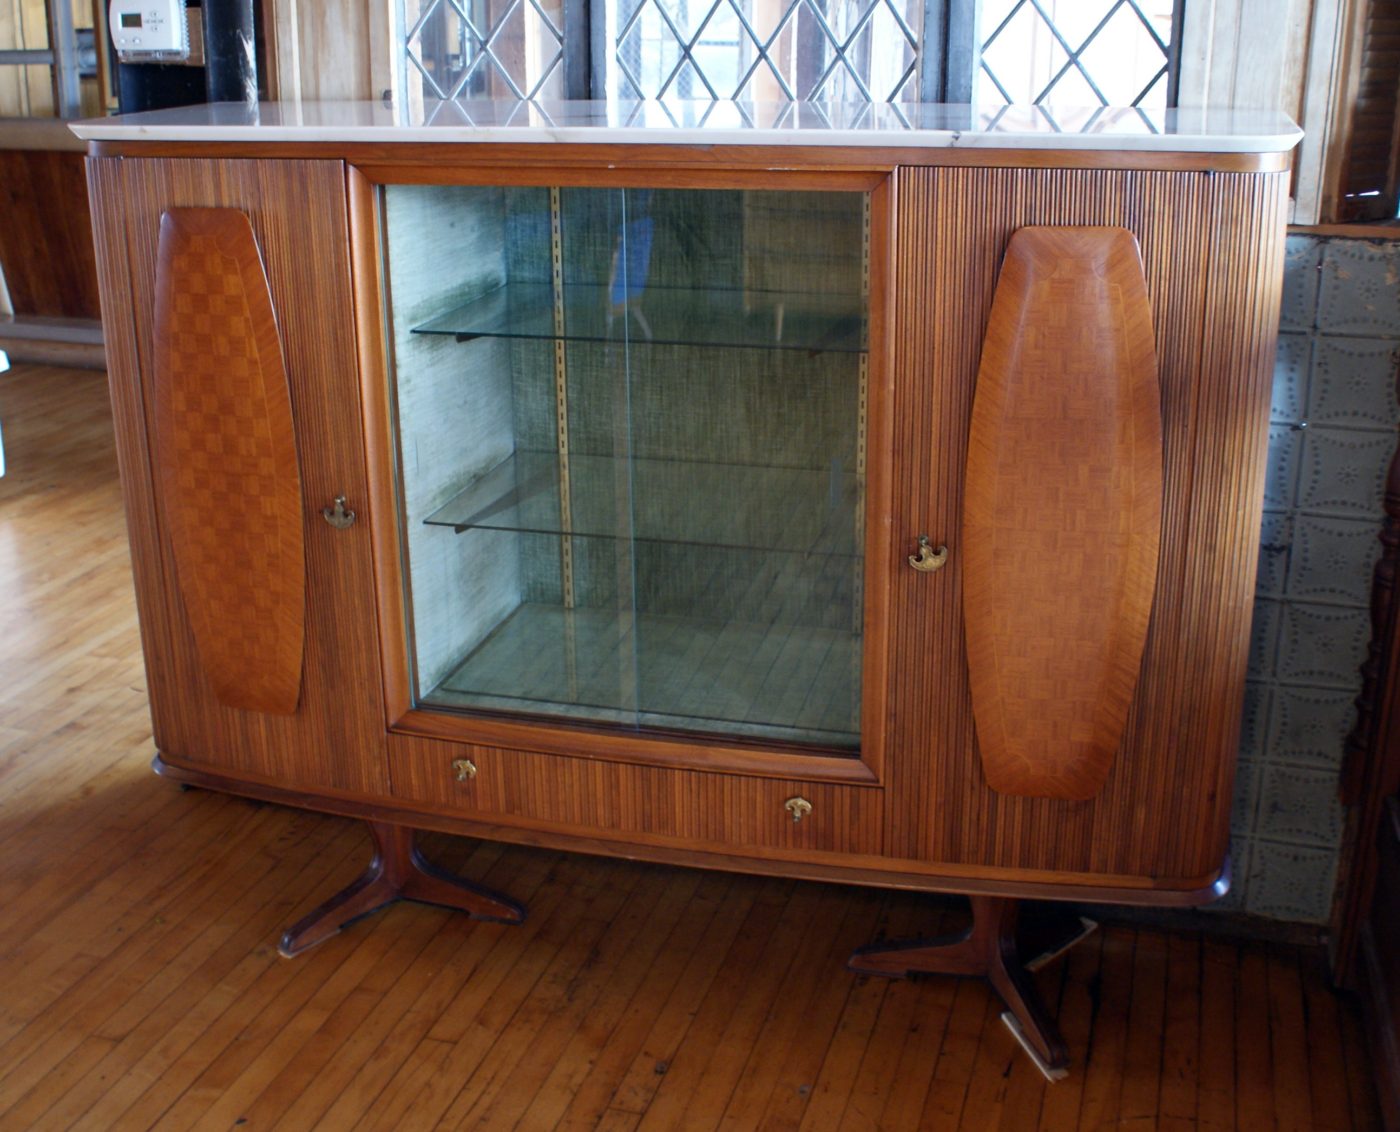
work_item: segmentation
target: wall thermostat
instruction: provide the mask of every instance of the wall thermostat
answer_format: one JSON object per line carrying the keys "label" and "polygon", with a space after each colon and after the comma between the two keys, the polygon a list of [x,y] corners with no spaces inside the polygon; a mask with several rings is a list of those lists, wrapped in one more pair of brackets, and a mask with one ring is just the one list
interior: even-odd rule
{"label": "wall thermostat", "polygon": [[119,59],[123,62],[171,62],[187,59],[189,50],[185,0],[111,0],[109,7],[109,28]]}

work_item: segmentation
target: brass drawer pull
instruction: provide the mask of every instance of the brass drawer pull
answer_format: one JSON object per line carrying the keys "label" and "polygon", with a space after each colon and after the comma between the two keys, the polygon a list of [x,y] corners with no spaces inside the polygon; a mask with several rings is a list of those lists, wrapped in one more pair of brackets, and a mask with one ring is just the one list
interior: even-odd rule
{"label": "brass drawer pull", "polygon": [[907,557],[909,564],[916,570],[922,572],[934,572],[944,566],[948,558],[949,552],[946,545],[941,545],[934,551],[927,535],[921,535],[918,540],[918,554]]}
{"label": "brass drawer pull", "polygon": [[347,529],[355,522],[356,514],[353,510],[347,510],[345,506],[347,501],[345,495],[338,495],[333,502],[333,507],[323,508],[321,513],[326,522],[337,530]]}
{"label": "brass drawer pull", "polygon": [[812,812],[813,806],[808,800],[799,796],[795,796],[787,800],[784,804],[784,809],[790,813],[795,824]]}
{"label": "brass drawer pull", "polygon": [[457,782],[465,782],[477,776],[477,767],[470,759],[458,758],[451,763]]}

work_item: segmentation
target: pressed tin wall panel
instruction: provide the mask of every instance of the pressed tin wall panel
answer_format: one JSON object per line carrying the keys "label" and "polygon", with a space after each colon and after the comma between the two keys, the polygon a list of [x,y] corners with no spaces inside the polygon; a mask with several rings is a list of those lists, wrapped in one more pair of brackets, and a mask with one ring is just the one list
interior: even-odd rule
{"label": "pressed tin wall panel", "polygon": [[1400,243],[1298,236],[1288,240],[1280,337],[1272,402],[1269,462],[1247,695],[1232,823],[1235,887],[1224,906],[1278,919],[1317,923],[1326,921],[1332,897],[1343,820],[1336,792],[1345,737],[1354,722],[1362,659],[1370,633],[1369,602],[1372,568],[1378,555],[1384,475],[1397,438],[1396,364],[1400,351]]}

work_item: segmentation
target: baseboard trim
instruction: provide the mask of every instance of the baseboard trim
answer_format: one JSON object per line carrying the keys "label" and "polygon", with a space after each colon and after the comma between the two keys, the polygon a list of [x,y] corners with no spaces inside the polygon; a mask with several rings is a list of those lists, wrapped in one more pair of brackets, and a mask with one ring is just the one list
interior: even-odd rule
{"label": "baseboard trim", "polygon": [[0,348],[9,356],[11,363],[22,362],[81,368],[106,369],[106,358],[101,323],[94,320],[56,318],[16,315],[0,316]]}

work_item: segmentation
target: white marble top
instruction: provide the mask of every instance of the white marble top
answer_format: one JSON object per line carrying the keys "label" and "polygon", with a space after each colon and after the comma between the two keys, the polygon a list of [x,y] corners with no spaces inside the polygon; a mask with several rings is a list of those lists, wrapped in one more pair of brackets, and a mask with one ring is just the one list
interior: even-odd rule
{"label": "white marble top", "polygon": [[416,109],[371,102],[212,104],[74,122],[71,129],[83,140],[506,143],[532,142],[733,145],[821,145],[936,148],[957,147],[1214,152],[1276,152],[1291,149],[1302,133],[1283,113],[1221,109],[1193,110],[1095,109],[911,104],[578,101],[574,102],[434,101]]}

